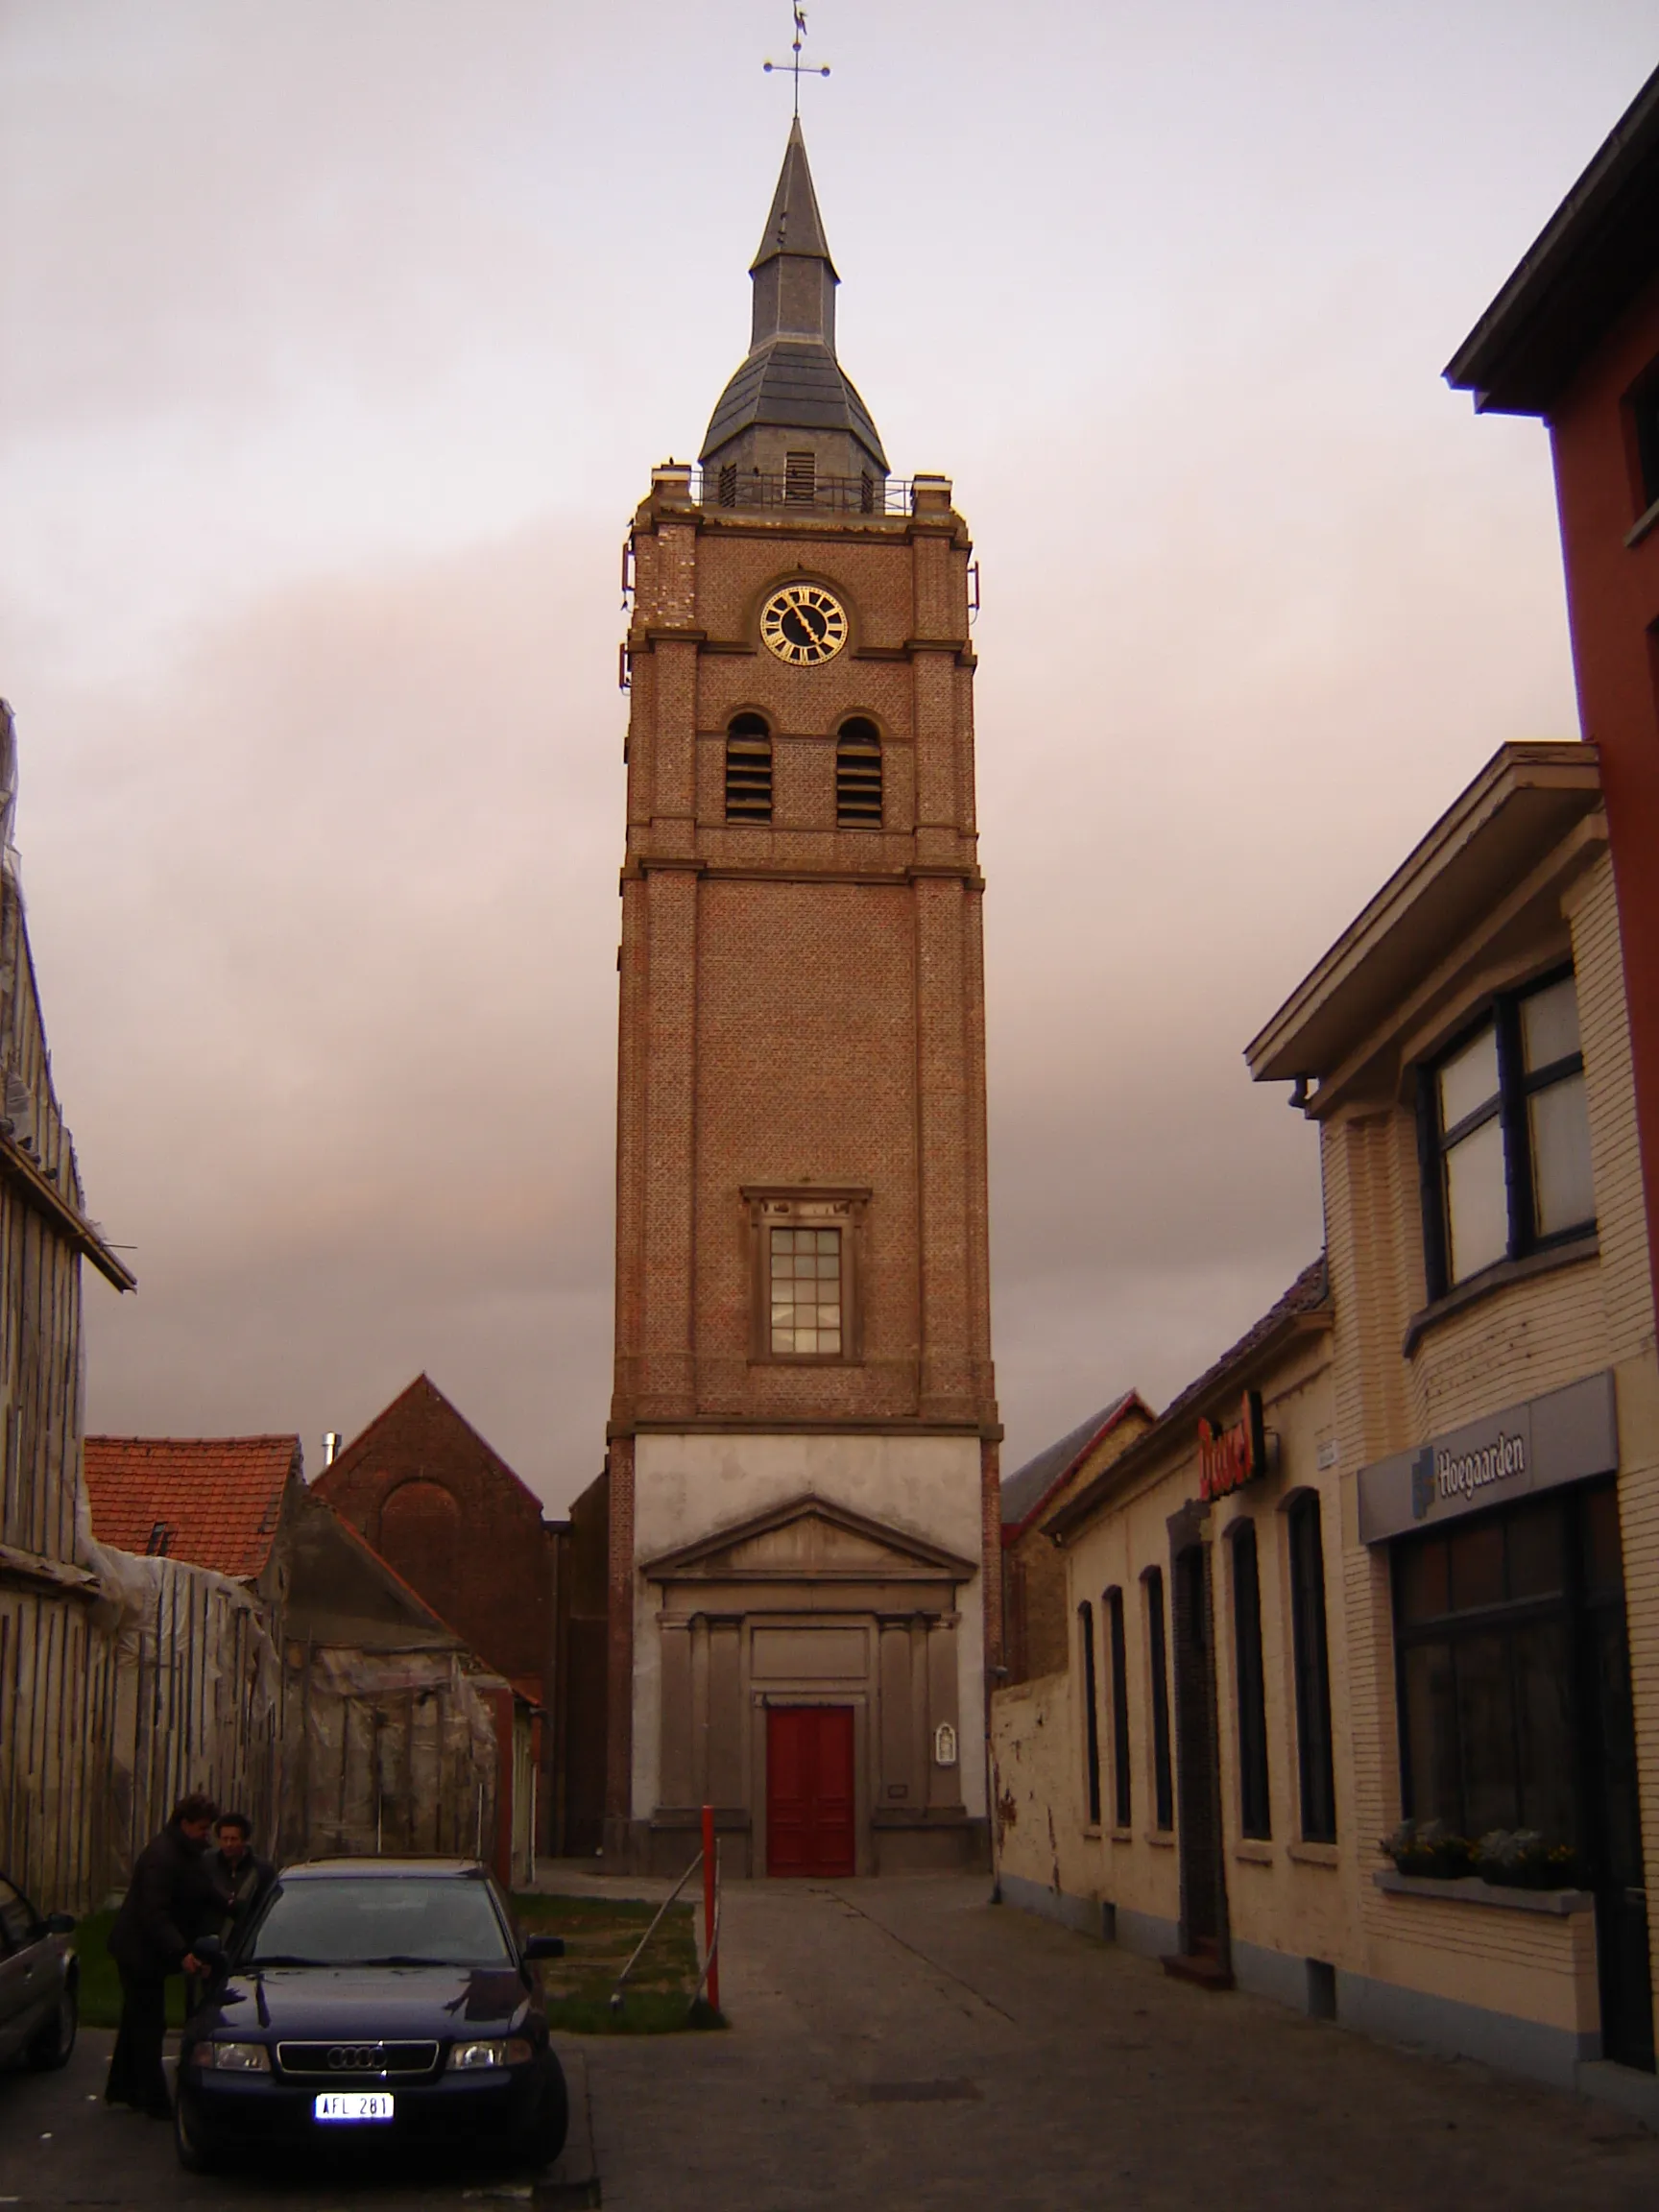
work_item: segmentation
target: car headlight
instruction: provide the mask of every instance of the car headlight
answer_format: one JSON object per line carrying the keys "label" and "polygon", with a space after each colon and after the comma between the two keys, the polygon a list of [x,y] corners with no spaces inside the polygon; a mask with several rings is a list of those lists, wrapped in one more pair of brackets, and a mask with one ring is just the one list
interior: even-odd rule
{"label": "car headlight", "polygon": [[203,2041],[194,2046],[191,2056],[193,2063],[202,2067],[230,2072],[252,2073],[272,2071],[269,2049],[262,2043],[243,2041]]}
{"label": "car headlight", "polygon": [[527,2038],[515,2037],[503,2040],[484,2040],[456,2043],[451,2050],[447,2063],[448,2071],[467,2071],[526,2063],[533,2057],[533,2046]]}

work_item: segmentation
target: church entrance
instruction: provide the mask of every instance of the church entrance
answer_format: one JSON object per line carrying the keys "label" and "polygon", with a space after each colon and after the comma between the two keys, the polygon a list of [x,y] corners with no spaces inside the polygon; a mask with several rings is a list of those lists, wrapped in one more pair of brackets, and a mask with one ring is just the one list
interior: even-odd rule
{"label": "church entrance", "polygon": [[773,1876],[852,1876],[855,1870],[854,1710],[844,1706],[769,1707],[767,1714],[766,1846],[767,1873]]}

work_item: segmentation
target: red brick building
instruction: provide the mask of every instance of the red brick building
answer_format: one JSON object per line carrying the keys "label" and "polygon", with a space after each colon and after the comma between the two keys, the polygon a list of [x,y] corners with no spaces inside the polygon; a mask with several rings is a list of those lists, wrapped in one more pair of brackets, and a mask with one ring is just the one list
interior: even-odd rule
{"label": "red brick building", "polygon": [[1471,391],[1480,411],[1536,416],[1549,424],[1553,454],[1582,735],[1597,746],[1620,915],[1650,1255],[1659,1297],[1659,76],[1653,73],[1445,372],[1453,386]]}
{"label": "red brick building", "polygon": [[537,1707],[538,1849],[555,1847],[556,1732],[550,1723],[556,1668],[558,1540],[539,1499],[422,1373],[320,1473],[312,1492],[337,1511],[466,1644]]}
{"label": "red brick building", "polygon": [[990,1349],[980,903],[974,809],[971,541],[944,476],[893,480],[874,422],[834,352],[834,272],[797,121],[754,265],[752,346],[714,409],[700,466],[660,465],[633,522],[628,815],[622,883],[615,1376],[609,1455],[610,1643],[607,1849],[683,1865],[698,1803],[715,1803],[737,1868],[825,1874],[969,1860],[984,1850],[983,1683],[999,1640],[997,1417]]}

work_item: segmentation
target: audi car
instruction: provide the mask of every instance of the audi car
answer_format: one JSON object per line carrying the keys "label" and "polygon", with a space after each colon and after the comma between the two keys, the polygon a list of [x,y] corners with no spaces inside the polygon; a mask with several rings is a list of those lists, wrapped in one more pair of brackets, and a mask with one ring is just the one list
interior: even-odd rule
{"label": "audi car", "polygon": [[558,1936],[523,1937],[494,1879],[476,1862],[421,1859],[338,1859],[287,1866],[228,1955],[206,1938],[211,1969],[206,1996],[183,2031],[178,2077],[175,2139],[181,2165],[206,2172],[243,2149],[462,2144],[541,2163],[558,2156],[568,2125],[565,2082],[550,2038],[536,1961],[564,1953]]}

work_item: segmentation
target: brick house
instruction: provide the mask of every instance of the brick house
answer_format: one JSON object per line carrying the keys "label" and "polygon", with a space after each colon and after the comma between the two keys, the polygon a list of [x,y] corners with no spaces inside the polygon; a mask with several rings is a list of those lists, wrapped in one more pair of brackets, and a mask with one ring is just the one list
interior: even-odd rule
{"label": "brick house", "polygon": [[553,1714],[557,1653],[557,1585],[560,1526],[549,1521],[541,1501],[423,1373],[366,1427],[319,1475],[310,1493],[336,1510],[464,1642],[535,1707],[539,1851],[553,1849],[559,1794]]}
{"label": "brick house", "polygon": [[1065,1563],[1046,1527],[1050,1515],[1140,1436],[1155,1418],[1137,1391],[1127,1391],[1042,1451],[1001,1482],[1002,1579],[1005,1621],[1004,1650],[1008,1680],[1019,1682],[1066,1668],[1070,1643]]}
{"label": "brick house", "polygon": [[1649,77],[1444,373],[1452,386],[1472,392],[1479,411],[1539,418],[1550,430],[1582,737],[1596,745],[1621,922],[1633,1070],[1636,1130],[1644,1168],[1651,1290],[1659,1300],[1659,692],[1655,684],[1655,640],[1659,636],[1659,69]]}
{"label": "brick house", "polygon": [[995,1736],[1004,1896],[1164,1957],[1171,1971],[1249,1989],[1387,2037],[1608,2097],[1658,2126],[1647,1872],[1659,1858],[1659,1384],[1620,921],[1597,748],[1569,742],[1504,745],[1447,809],[1245,1048],[1255,1079],[1287,1084],[1318,1134],[1328,1256],[1144,1435],[1048,1517],[1070,1575],[1070,1667],[998,1694]]}

